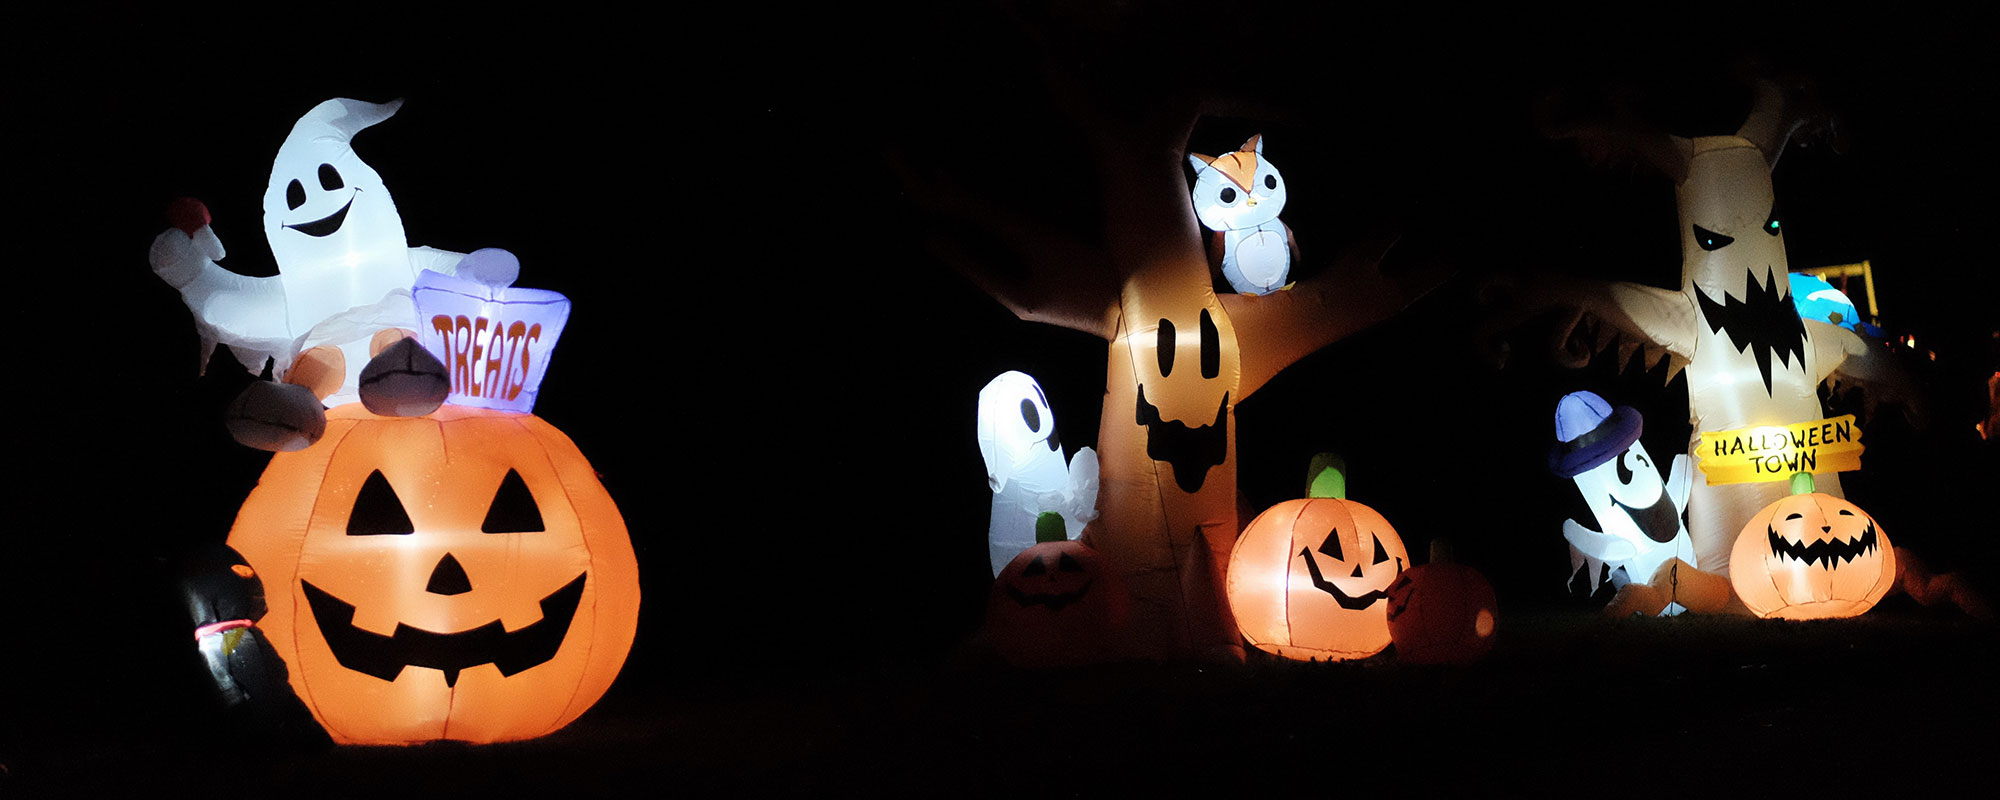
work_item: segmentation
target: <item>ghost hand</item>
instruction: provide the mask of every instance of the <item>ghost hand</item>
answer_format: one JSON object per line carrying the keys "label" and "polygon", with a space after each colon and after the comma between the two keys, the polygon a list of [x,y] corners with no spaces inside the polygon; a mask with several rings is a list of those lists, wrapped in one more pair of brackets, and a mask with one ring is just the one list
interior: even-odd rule
{"label": "ghost hand", "polygon": [[148,254],[152,269],[162,280],[177,289],[183,288],[200,276],[203,270],[225,257],[225,249],[209,225],[203,225],[190,233],[171,227],[156,237]]}

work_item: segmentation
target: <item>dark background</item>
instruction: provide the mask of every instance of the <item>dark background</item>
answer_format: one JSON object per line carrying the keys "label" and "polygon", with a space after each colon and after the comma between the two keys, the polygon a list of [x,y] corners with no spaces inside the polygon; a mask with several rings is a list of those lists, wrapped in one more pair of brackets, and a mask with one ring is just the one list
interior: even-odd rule
{"label": "dark background", "polygon": [[[1458,276],[1401,316],[1305,360],[1238,407],[1241,492],[1254,510],[1298,495],[1307,457],[1336,449],[1352,464],[1351,496],[1384,511],[1414,552],[1447,535],[1524,619],[1588,606],[1567,594],[1560,526],[1575,492],[1543,469],[1555,398],[1585,387],[1646,412],[1648,449],[1666,459],[1686,438],[1684,387],[1598,363],[1580,372],[1552,366],[1533,327],[1517,334],[1508,368],[1492,370],[1476,286],[1502,272],[1555,272],[1677,286],[1679,261],[1671,183],[1636,163],[1595,164],[1538,131],[1538,109],[1588,116],[1623,91],[1647,120],[1681,136],[1733,133],[1750,103],[1738,64],[1809,78],[1839,131],[1790,148],[1774,174],[1792,267],[1873,260],[1885,327],[1920,342],[1911,366],[1929,392],[1928,427],[1916,430],[1892,410],[1864,420],[1867,469],[1842,479],[1897,543],[1992,586],[1994,449],[1975,434],[1995,360],[1990,185],[1991,30],[1957,7],[1905,6],[1840,17],[1803,2],[1713,12],[1546,7],[1534,10],[1302,10],[1258,4],[1050,10],[1035,6],[850,10],[785,8],[640,21],[304,13],[265,20],[185,12],[148,20],[107,11],[24,21],[10,71],[17,233],[27,243],[12,406],[27,436],[7,557],[17,668],[0,763],[20,786],[44,790],[123,759],[183,777],[225,744],[170,581],[189,549],[221,540],[267,459],[229,443],[218,419],[231,379],[196,377],[196,340],[184,306],[146,267],[146,249],[173,197],[206,201],[235,270],[273,275],[259,220],[270,160],[295,118],[329,96],[407,103],[354,143],[395,195],[412,246],[510,248],[524,263],[521,284],[569,294],[576,308],[535,408],[590,456],[631,527],[645,594],[639,636],[617,687],[557,745],[608,748],[621,775],[647,772],[646,750],[671,746],[658,770],[720,786],[743,772],[805,786],[867,777],[863,766],[808,777],[824,762],[895,743],[923,763],[927,738],[895,727],[904,716],[950,729],[973,712],[931,710],[981,694],[954,684],[985,601],[987,492],[972,429],[976,390],[1002,369],[1027,370],[1048,390],[1068,449],[1095,443],[1106,351],[1099,339],[1017,321],[926,249],[944,223],[912,200],[896,169],[914,167],[1005,207],[1087,237],[1102,215],[1078,124],[1052,98],[1045,69],[1074,76],[1114,110],[1192,92],[1211,101],[1189,147],[1213,155],[1257,133],[1295,188],[1284,217],[1302,240],[1306,274],[1369,231],[1401,231],[1405,248],[1457,263]],[[1568,663],[1577,681],[1649,661],[1657,632],[1528,626],[1538,657],[1496,666],[1487,681]],[[1925,653],[1991,655],[1991,632],[1894,597],[1881,610],[1928,633],[1870,627],[1863,666],[1926,674],[1899,649],[1914,634]],[[790,707],[889,707],[867,725],[814,728],[812,746],[710,762],[681,722],[737,720],[746,742],[797,729]],[[1239,673],[1220,689],[1170,667],[1140,677],[1141,705],[1259,690]],[[502,757],[463,748],[432,757],[368,756],[364,784],[429,763],[495,769]],[[1966,666],[1913,702],[1953,705],[1962,689],[1990,709],[1994,692]],[[1279,670],[1278,684],[1344,692],[1399,679]],[[1501,714],[1478,731],[1596,736],[1603,726],[1509,725]],[[1547,655],[1605,635],[1640,656]],[[1729,629],[1716,664],[1760,649],[1759,633]],[[1708,698],[1756,694],[1700,670]],[[1048,686],[1002,674],[1000,692],[1039,697]],[[1108,765],[1067,757],[1060,771],[1103,776]],[[1499,712],[1541,707],[1547,696],[1523,690]],[[906,675],[955,687],[913,698]],[[526,763],[561,765],[562,749],[526,752]],[[1992,743],[1990,726],[1942,738]],[[279,762],[312,774],[319,755]]]}

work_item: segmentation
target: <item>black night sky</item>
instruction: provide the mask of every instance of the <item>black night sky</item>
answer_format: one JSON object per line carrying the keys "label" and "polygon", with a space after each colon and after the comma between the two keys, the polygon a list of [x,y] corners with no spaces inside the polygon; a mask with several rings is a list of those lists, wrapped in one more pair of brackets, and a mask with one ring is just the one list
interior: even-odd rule
{"label": "black night sky", "polygon": [[[1991,285],[1993,156],[1991,26],[1968,10],[1897,4],[1860,15],[1783,2],[1703,16],[1698,8],[1292,10],[1281,4],[975,4],[846,11],[823,6],[640,21],[451,16],[214,18],[201,11],[141,20],[105,10],[22,23],[8,64],[22,276],[11,408],[28,431],[5,559],[16,679],[0,714],[0,793],[78,794],[225,777],[312,795],[517,793],[527,786],[781,791],[850,786],[999,793],[1048,776],[1063,794],[1315,780],[1257,771],[1357,751],[1425,786],[1510,784],[1587,792],[1618,773],[1622,746],[1686,755],[1689,768],[1660,760],[1646,785],[1747,793],[1772,748],[1797,746],[1819,785],[1849,788],[1815,730],[1895,744],[1855,785],[1956,784],[1995,742],[1994,629],[1896,595],[1851,630],[1601,622],[1565,590],[1561,520],[1581,509],[1543,465],[1556,398],[1590,388],[1646,412],[1649,450],[1673,454],[1687,436],[1685,386],[1600,361],[1572,372],[1550,361],[1546,319],[1505,332],[1512,358],[1496,370],[1480,288],[1503,275],[1536,272],[1676,285],[1680,265],[1672,183],[1635,160],[1598,162],[1541,132],[1547,121],[1601,114],[1617,96],[1647,122],[1683,136],[1733,133],[1751,102],[1739,66],[1806,80],[1831,118],[1788,149],[1773,176],[1792,267],[1872,261],[1885,329],[1918,341],[1907,363],[1929,394],[1922,429],[1888,409],[1866,419],[1866,469],[1843,480],[1893,538],[1995,595],[1994,447],[1977,436],[2000,351]],[[522,259],[521,285],[563,291],[576,305],[535,411],[574,438],[624,512],[638,553],[644,601],[637,642],[616,686],[568,731],[523,746],[324,751],[262,746],[218,716],[171,582],[184,555],[223,538],[267,458],[230,443],[218,416],[241,377],[196,374],[196,338],[184,305],[147,267],[146,250],[176,196],[204,200],[236,271],[275,274],[259,218],[272,155],[299,114],[334,96],[406,104],[354,143],[393,193],[411,243],[458,251],[504,246]],[[1455,276],[1403,314],[1302,361],[1238,407],[1240,490],[1252,512],[1298,495],[1306,459],[1328,449],[1346,455],[1352,496],[1384,512],[1414,552],[1447,535],[1523,622],[1486,663],[1448,674],[1372,667],[1126,665],[1049,676],[1010,673],[966,645],[985,605],[987,489],[973,432],[976,391],[1000,370],[1029,371],[1046,387],[1068,450],[1096,442],[1106,350],[1095,337],[1019,321],[939,258],[929,244],[968,229],[919,201],[902,176],[918,174],[1087,240],[1104,213],[1080,130],[1051,85],[1072,80],[1113,116],[1188,96],[1204,100],[1189,149],[1217,154],[1258,133],[1294,188],[1284,219],[1299,235],[1306,274],[1370,235],[1401,235],[1390,259],[1450,262]]]}

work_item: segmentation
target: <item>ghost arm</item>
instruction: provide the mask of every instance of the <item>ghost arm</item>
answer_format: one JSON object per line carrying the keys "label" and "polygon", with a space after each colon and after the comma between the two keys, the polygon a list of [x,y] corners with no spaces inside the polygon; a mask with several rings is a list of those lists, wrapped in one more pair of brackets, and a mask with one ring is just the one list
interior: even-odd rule
{"label": "ghost arm", "polygon": [[289,330],[283,286],[278,277],[249,277],[229,271],[215,262],[225,257],[224,248],[209,226],[204,226],[191,235],[170,227],[156,238],[149,253],[150,265],[160,278],[178,290],[195,319],[202,346],[201,363],[204,368],[216,344],[227,344],[247,369],[259,370],[266,358],[276,359],[282,371],[291,357],[293,337]]}
{"label": "ghost arm", "polygon": [[1861,389],[1868,414],[1884,404],[1899,406],[1913,423],[1922,424],[1927,415],[1922,396],[1910,374],[1898,363],[1889,349],[1878,345],[1844,328],[1814,320],[1804,320],[1816,360],[1818,380],[1832,380],[1836,387],[1852,387]]}
{"label": "ghost arm", "polygon": [[1384,273],[1380,262],[1394,240],[1381,240],[1350,249],[1326,269],[1286,290],[1258,296],[1224,295],[1218,299],[1230,318],[1238,341],[1242,368],[1238,398],[1247,397],[1291,364],[1325,346],[1390,317],[1441,283],[1448,271],[1436,265],[1426,265],[1391,276]]}
{"label": "ghost arm", "polygon": [[1563,534],[1566,540],[1581,553],[1603,562],[1620,563],[1636,557],[1636,549],[1628,542],[1585,527],[1573,520],[1565,519],[1563,527]]}
{"label": "ghost arm", "polygon": [[1686,453],[1680,453],[1675,455],[1670,468],[1670,472],[1665,485],[1665,489],[1677,510],[1685,512],[1689,500],[1692,484],[1692,463]]}
{"label": "ghost arm", "polygon": [[457,263],[464,258],[465,254],[422,246],[409,248],[409,258],[413,273],[429,270],[448,275],[456,275]]}

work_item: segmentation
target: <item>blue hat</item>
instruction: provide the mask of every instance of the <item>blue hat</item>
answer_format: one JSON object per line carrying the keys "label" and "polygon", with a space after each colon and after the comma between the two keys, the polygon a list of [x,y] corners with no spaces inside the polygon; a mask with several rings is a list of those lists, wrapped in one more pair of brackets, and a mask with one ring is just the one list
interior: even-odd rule
{"label": "blue hat", "polygon": [[1640,437],[1643,429],[1642,419],[1637,411],[1628,406],[1613,407],[1599,395],[1588,391],[1580,391],[1563,396],[1559,401],[1555,417],[1557,441],[1550,450],[1548,464],[1551,471],[1559,477],[1570,478],[1601,464],[1625,450]]}

